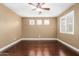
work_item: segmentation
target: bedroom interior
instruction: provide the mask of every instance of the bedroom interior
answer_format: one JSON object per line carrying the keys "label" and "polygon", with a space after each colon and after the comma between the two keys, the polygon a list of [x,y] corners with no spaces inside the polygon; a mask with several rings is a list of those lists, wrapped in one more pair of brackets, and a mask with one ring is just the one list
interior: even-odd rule
{"label": "bedroom interior", "polygon": [[79,56],[79,3],[0,3],[0,56]]}

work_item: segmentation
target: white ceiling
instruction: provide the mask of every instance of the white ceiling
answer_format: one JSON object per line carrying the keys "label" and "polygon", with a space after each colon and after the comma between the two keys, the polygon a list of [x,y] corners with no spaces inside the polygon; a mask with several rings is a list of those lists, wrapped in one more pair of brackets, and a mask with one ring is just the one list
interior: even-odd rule
{"label": "white ceiling", "polygon": [[12,10],[20,16],[23,17],[55,17],[59,15],[73,5],[75,4],[71,3],[46,3],[46,4],[50,9],[50,11],[43,10],[42,12],[43,13],[39,15],[37,11],[32,11],[32,6],[27,5],[29,4],[21,3],[4,3],[4,5],[8,7],[8,8]]}

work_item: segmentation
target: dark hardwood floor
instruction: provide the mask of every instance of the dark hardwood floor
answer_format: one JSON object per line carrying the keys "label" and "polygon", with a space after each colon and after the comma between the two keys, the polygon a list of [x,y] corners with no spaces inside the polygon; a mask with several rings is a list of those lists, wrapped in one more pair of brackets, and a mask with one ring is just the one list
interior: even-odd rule
{"label": "dark hardwood floor", "polygon": [[48,40],[44,41],[46,40],[42,41],[44,40],[37,41],[33,40],[35,41],[28,41],[24,40],[20,42],[11,47],[4,51],[0,54],[2,56],[78,56],[79,54],[75,52],[69,48],[57,41],[53,40]]}

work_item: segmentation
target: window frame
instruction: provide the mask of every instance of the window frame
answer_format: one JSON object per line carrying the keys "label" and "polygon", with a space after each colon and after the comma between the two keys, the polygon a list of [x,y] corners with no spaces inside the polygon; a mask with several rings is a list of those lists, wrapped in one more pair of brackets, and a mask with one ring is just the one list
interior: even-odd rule
{"label": "window frame", "polygon": [[43,20],[39,19],[37,20],[36,21],[36,25],[43,25]]}
{"label": "window frame", "polygon": [[[73,34],[74,34],[74,11],[72,11],[70,12],[65,15],[61,17],[60,18],[60,33]],[[70,29],[66,26],[70,24],[66,21],[70,20],[67,18],[71,16],[72,18],[71,17],[72,20],[71,21],[73,22],[71,23],[72,25],[71,29],[72,27],[72,32],[68,32],[67,30]],[[64,21],[65,25],[65,30],[63,32],[62,30],[63,26],[62,28],[62,21],[63,17],[64,19],[65,23]]]}
{"label": "window frame", "polygon": [[[48,19],[44,19],[46,20],[43,20],[43,24],[46,25],[50,25],[50,21]],[[48,21],[48,22],[47,23],[47,21]]]}
{"label": "window frame", "polygon": [[36,25],[35,22],[35,20],[31,19],[29,19],[29,25]]}

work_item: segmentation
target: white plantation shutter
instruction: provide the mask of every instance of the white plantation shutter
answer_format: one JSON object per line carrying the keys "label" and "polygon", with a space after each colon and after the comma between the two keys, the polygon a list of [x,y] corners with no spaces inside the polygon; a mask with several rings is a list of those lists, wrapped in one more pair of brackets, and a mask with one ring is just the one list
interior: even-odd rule
{"label": "white plantation shutter", "polygon": [[74,34],[74,11],[71,11],[71,12],[60,18],[60,32],[63,33]]}
{"label": "white plantation shutter", "polygon": [[62,17],[60,21],[60,28],[61,26],[60,31],[61,32],[66,32],[66,21],[65,17]]}

